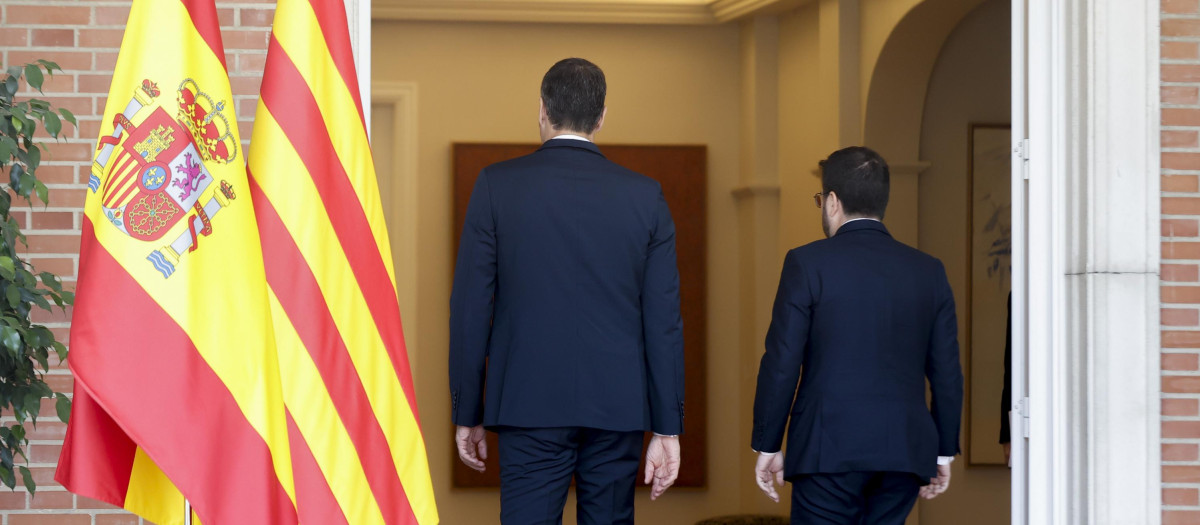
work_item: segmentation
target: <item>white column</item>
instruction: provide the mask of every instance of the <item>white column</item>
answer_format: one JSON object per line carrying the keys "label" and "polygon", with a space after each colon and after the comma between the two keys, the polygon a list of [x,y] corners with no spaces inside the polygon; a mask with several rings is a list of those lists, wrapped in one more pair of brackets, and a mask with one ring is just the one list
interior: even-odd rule
{"label": "white column", "polygon": [[1029,381],[1029,524],[1157,524],[1161,522],[1159,411],[1159,172],[1158,3],[1121,0],[1067,0],[1059,2],[1028,1],[1028,85],[1029,171],[1027,211],[1028,281],[1027,305]]}
{"label": "white column", "polygon": [[369,135],[371,126],[371,0],[345,0],[350,37],[354,54],[355,64],[359,79],[359,85],[366,127]]}

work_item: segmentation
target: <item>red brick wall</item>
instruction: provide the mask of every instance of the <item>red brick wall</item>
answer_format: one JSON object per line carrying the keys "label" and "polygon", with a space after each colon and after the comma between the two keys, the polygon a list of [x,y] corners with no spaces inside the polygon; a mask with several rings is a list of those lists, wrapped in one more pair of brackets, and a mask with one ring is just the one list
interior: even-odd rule
{"label": "red brick wall", "polygon": [[[0,0],[0,63],[7,67],[43,58],[57,62],[65,71],[47,82],[44,99],[74,112],[80,120],[79,129],[68,132],[65,143],[50,143],[49,155],[38,173],[51,189],[49,208],[35,207],[31,217],[27,210],[17,214],[23,226],[29,227],[29,257],[39,270],[54,271],[72,283],[77,271],[80,227],[90,160],[131,1],[77,0]],[[0,525],[136,525],[140,519],[103,503],[69,494],[51,480],[66,427],[54,417],[54,403],[45,403],[37,430],[31,434],[30,465],[40,490],[33,499],[21,489],[16,492],[0,491]],[[274,7],[274,0],[217,1],[242,138],[248,140]],[[70,391],[72,380],[65,367],[56,367],[47,380],[58,391]],[[52,327],[65,342],[69,324],[65,314],[37,318]]]}
{"label": "red brick wall", "polygon": [[1200,523],[1200,177],[1200,40],[1200,0],[1162,0],[1161,87],[1162,117],[1162,301],[1162,432],[1163,524]]}

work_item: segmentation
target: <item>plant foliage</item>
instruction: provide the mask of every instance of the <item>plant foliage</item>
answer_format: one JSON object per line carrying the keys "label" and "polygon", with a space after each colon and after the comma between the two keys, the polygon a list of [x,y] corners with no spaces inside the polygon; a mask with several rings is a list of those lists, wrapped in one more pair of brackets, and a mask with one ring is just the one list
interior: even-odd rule
{"label": "plant foliage", "polygon": [[36,485],[28,467],[16,464],[18,456],[28,464],[25,447],[28,443],[26,424],[36,425],[43,399],[55,399],[58,419],[67,422],[72,402],[66,394],[53,391],[44,381],[44,374],[50,370],[52,352],[60,362],[66,362],[68,350],[47,327],[31,323],[30,316],[35,307],[51,312],[54,308],[63,309],[74,302],[73,292],[64,289],[60,279],[50,272],[36,273],[32,266],[19,255],[20,247],[27,246],[27,241],[11,211],[15,199],[21,199],[32,208],[34,195],[43,203],[48,203],[48,187],[36,177],[36,173],[48,148],[46,144],[34,141],[39,127],[51,138],[61,141],[64,122],[77,125],[74,115],[66,109],[54,109],[49,102],[35,98],[17,100],[22,80],[41,94],[46,76],[62,70],[57,64],[43,59],[35,63],[7,68],[0,80],[0,181],[7,174],[7,191],[0,191],[0,412],[14,419],[16,423],[0,424],[0,482],[11,489],[16,488],[16,472],[20,472],[23,484],[30,493],[36,492]]}

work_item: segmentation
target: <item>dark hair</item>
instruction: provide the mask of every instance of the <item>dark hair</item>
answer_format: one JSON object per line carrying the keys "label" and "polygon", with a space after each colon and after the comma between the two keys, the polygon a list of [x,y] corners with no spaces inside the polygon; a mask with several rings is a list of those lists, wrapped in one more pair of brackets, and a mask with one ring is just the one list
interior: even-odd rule
{"label": "dark hair", "polygon": [[596,65],[586,60],[578,58],[568,58],[558,62],[549,69],[543,78],[541,86],[541,97],[546,107],[550,122],[556,129],[576,131],[587,133],[593,132],[598,124],[605,106],[606,84],[603,71]]}
{"label": "dark hair", "polygon": [[832,192],[836,194],[842,205],[846,215],[871,217],[883,219],[889,197],[889,170],[885,160],[877,152],[865,147],[856,146],[837,150],[819,164],[822,169],[822,189],[825,194]]}

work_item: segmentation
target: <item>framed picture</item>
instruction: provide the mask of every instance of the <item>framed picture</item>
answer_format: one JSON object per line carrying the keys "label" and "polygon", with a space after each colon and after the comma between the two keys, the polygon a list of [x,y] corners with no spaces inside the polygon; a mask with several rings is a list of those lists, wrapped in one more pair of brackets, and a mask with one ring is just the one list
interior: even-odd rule
{"label": "framed picture", "polygon": [[969,465],[1006,465],[999,441],[1007,313],[1007,299],[1011,286],[1011,165],[1010,125],[973,124],[969,127],[968,150],[968,256],[969,280],[966,301],[967,332],[965,339],[968,355],[968,436],[967,457]]}

